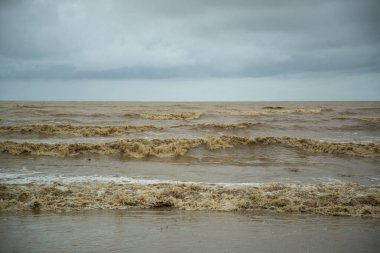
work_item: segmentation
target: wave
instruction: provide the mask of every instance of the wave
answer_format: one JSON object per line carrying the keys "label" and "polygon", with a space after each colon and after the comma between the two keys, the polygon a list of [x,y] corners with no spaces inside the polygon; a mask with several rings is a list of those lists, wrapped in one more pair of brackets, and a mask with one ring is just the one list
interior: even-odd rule
{"label": "wave", "polygon": [[248,128],[250,127],[262,125],[262,123],[255,123],[244,122],[240,123],[224,124],[213,123],[205,124],[199,124],[194,126],[194,128],[202,129],[202,128],[221,129],[228,130],[235,129],[239,129]]}
{"label": "wave", "polygon": [[140,116],[140,114],[136,113],[127,113],[123,114],[124,117],[133,118],[139,118]]}
{"label": "wave", "polygon": [[284,114],[291,114],[312,113],[320,113],[326,109],[319,108],[311,109],[287,109],[269,108],[268,106],[268,109],[260,110],[247,111],[237,110],[217,110],[216,112],[218,113],[232,115],[249,115],[256,116],[263,115]]}
{"label": "wave", "polygon": [[150,125],[142,126],[132,126],[128,125],[124,126],[84,126],[62,125],[49,125],[45,124],[43,125],[32,125],[10,126],[0,126],[0,134],[9,133],[33,134],[48,135],[63,135],[86,136],[86,137],[93,136],[115,136],[122,135],[127,133],[149,131],[163,129],[160,127]]}
{"label": "wave", "polygon": [[15,133],[24,135],[29,134],[48,135],[46,136],[59,135],[68,135],[89,137],[96,136],[117,136],[129,133],[150,131],[174,128],[187,127],[198,129],[208,129],[210,128],[227,130],[249,128],[249,127],[262,125],[262,123],[257,123],[241,122],[243,123],[223,124],[212,123],[208,124],[186,125],[164,126],[160,127],[152,125],[134,126],[135,125],[117,126],[88,126],[60,125],[49,124],[35,125],[29,125],[7,126],[0,126],[0,135],[4,134]]}
{"label": "wave", "polygon": [[366,118],[362,120],[373,123],[380,123],[380,118]]}
{"label": "wave", "polygon": [[37,115],[43,116],[60,117],[66,118],[73,117],[81,117],[98,118],[110,118],[111,116],[112,115],[101,113],[90,113],[92,114],[84,113],[60,113],[50,112],[46,112],[44,113],[40,113]]}
{"label": "wave", "polygon": [[212,137],[195,139],[152,139],[154,140],[139,139],[123,140],[115,142],[101,143],[94,144],[94,143],[51,144],[23,142],[23,143],[8,141],[0,142],[0,152],[15,155],[25,154],[36,155],[67,156],[86,154],[100,154],[104,155],[119,154],[134,158],[155,157],[168,157],[183,156],[191,149],[204,145],[210,150],[215,150],[235,147],[241,145],[248,145],[254,147],[265,145],[282,145],[293,148],[297,148],[308,152],[319,153],[325,153],[339,155],[361,156],[363,157],[380,155],[380,144],[334,143],[324,142],[308,139],[289,137],[249,137],[227,136]]}
{"label": "wave", "polygon": [[101,113],[96,113],[76,112],[78,113],[72,112],[58,112],[55,110],[39,109],[36,109],[32,110],[13,110],[12,113],[15,114],[25,115],[29,117],[32,116],[41,117],[45,117],[66,118],[77,118],[81,117],[96,118],[108,118],[113,117],[109,114]]}
{"label": "wave", "polygon": [[278,212],[301,213],[310,213],[326,215],[339,215],[380,217],[380,186],[367,186],[355,184],[329,184],[307,185],[285,184],[275,183],[251,185],[224,185],[201,183],[173,183],[143,184],[88,183],[78,184],[66,184],[56,183],[50,184],[0,185],[0,210],[4,211],[27,210],[59,210],[108,209],[149,208],[168,207],[187,210],[217,210],[224,211],[247,210],[272,210]]}
{"label": "wave", "polygon": [[352,117],[333,117],[332,119],[336,120],[347,121],[357,121],[363,123],[368,123],[367,125],[374,123],[378,123],[380,122],[380,118],[373,117],[371,118]]}
{"label": "wave", "polygon": [[12,106],[14,105],[10,105],[10,107],[21,108],[30,108],[34,109],[37,108],[41,108],[46,107],[46,105],[42,105],[42,104],[37,105],[29,104],[30,105],[24,104],[15,104],[17,105]]}
{"label": "wave", "polygon": [[380,111],[380,107],[358,107],[360,108],[355,108],[355,110],[364,111]]}
{"label": "wave", "polygon": [[95,118],[103,118],[108,117],[106,118],[110,117],[110,115],[101,113],[92,113],[94,114],[90,114],[89,116]]}
{"label": "wave", "polygon": [[266,106],[261,109],[264,109],[269,110],[267,109],[272,110],[280,110],[285,109],[285,107],[279,106]]}
{"label": "wave", "polygon": [[188,112],[183,112],[185,113],[180,113],[162,114],[139,114],[141,118],[153,120],[191,120],[200,118],[201,114],[200,113]]}
{"label": "wave", "polygon": [[[52,117],[65,118],[80,117],[84,117],[89,116],[91,115],[88,115],[80,113],[69,113],[59,112],[45,111],[41,111],[35,110],[37,111],[29,112],[28,111],[28,115],[30,113],[37,116],[47,116]],[[25,113],[23,110],[21,113]]]}
{"label": "wave", "polygon": [[345,117],[341,116],[342,117],[332,117],[333,120],[338,120],[345,121],[352,120],[356,120],[360,121],[360,119],[358,118],[349,117]]}
{"label": "wave", "polygon": [[365,122],[361,121],[360,124],[349,124],[345,125],[341,124],[340,126],[332,127],[327,128],[330,130],[336,130],[352,131],[367,131],[365,132],[372,131],[377,132],[379,129],[379,125],[372,122]]}

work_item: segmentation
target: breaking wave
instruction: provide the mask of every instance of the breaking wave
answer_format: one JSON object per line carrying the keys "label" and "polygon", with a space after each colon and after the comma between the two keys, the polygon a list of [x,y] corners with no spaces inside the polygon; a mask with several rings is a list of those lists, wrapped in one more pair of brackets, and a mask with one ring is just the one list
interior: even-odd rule
{"label": "breaking wave", "polygon": [[214,150],[235,147],[241,145],[248,145],[255,148],[262,145],[282,145],[293,148],[297,148],[305,151],[319,153],[326,153],[338,155],[365,156],[380,156],[380,144],[334,143],[324,142],[308,139],[289,137],[250,137],[228,136],[219,136],[213,137],[194,139],[155,139],[151,140],[141,139],[136,139],[124,140],[113,142],[93,144],[95,143],[50,144],[25,142],[21,143],[8,141],[0,142],[0,152],[7,153],[14,155],[26,154],[37,155],[68,156],[84,154],[101,154],[105,155],[116,154],[121,154],[130,157],[138,158],[151,157],[164,157],[183,156],[191,149],[204,145],[210,150]]}
{"label": "breaking wave", "polygon": [[214,123],[206,124],[186,125],[164,126],[156,126],[152,125],[136,126],[132,125],[120,126],[88,126],[60,125],[49,124],[37,125],[29,125],[7,126],[0,126],[0,135],[5,134],[13,133],[25,135],[29,134],[48,135],[46,136],[59,135],[66,135],[90,137],[95,136],[119,136],[125,134],[139,132],[163,130],[164,129],[172,128],[189,127],[199,129],[222,129],[227,130],[249,128],[249,127],[262,125],[262,123],[257,123],[241,122],[243,123],[227,124],[222,124]]}
{"label": "breaking wave", "polygon": [[0,126],[0,134],[9,133],[33,134],[54,135],[63,135],[86,136],[113,136],[122,135],[127,133],[149,131],[156,130],[160,130],[163,128],[151,125],[143,126],[85,126],[61,125],[49,125],[45,124],[43,125],[33,125],[11,126]]}
{"label": "breaking wave", "polygon": [[179,183],[135,184],[95,183],[65,184],[59,183],[50,184],[0,185],[0,211],[29,210],[76,210],[100,208],[105,209],[148,208],[168,207],[187,210],[217,210],[224,211],[247,210],[272,210],[278,212],[301,213],[312,213],[326,215],[340,215],[380,217],[380,186],[367,186],[355,184],[329,184],[307,185],[273,183],[250,185],[231,184],[227,185],[200,183]]}

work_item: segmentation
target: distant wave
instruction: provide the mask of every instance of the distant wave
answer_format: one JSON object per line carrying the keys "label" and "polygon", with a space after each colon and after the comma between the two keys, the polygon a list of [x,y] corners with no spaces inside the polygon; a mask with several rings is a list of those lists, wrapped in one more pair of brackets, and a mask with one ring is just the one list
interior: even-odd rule
{"label": "distant wave", "polygon": [[140,114],[136,113],[127,113],[123,114],[124,117],[133,118],[139,118],[140,116]]}
{"label": "distant wave", "polygon": [[369,118],[356,117],[350,116],[352,117],[334,117],[331,119],[345,121],[351,120],[349,121],[359,121],[367,123],[380,123],[380,118],[373,117]]}
{"label": "distant wave", "polygon": [[365,132],[371,131],[376,132],[379,130],[379,126],[378,123],[365,121],[366,122],[362,122],[359,124],[350,124],[342,125],[335,127],[329,127],[329,130],[336,130],[353,131],[367,131]]}
{"label": "distant wave", "polygon": [[326,109],[319,108],[309,109],[281,109],[277,108],[273,109],[273,107],[266,107],[269,109],[247,111],[239,110],[232,109],[234,110],[217,110],[216,113],[232,115],[248,115],[257,116],[264,115],[285,114],[295,114],[300,113],[298,114],[305,113],[320,113]]}
{"label": "distant wave", "polygon": [[201,114],[200,113],[188,112],[182,112],[184,113],[179,113],[161,114],[146,114],[148,113],[139,114],[141,118],[153,120],[191,120],[200,118]]}
{"label": "distant wave", "polygon": [[[111,114],[101,113],[93,113],[79,112],[61,111],[54,109],[36,109],[38,108],[37,106],[35,110],[34,107],[30,107],[30,110],[21,109],[17,110],[12,110],[13,115],[14,114],[19,114],[20,116],[24,115],[28,117],[34,116],[38,117],[42,117],[63,118],[77,118],[81,117],[92,118],[110,118],[114,116],[116,116]],[[116,115],[117,116],[122,116],[120,115]]]}
{"label": "distant wave", "polygon": [[194,128],[201,129],[205,128],[216,129],[221,129],[226,130],[237,129],[250,128],[248,127],[259,126],[263,124],[261,123],[255,123],[243,122],[241,123],[224,124],[218,123],[199,124],[198,124],[194,126]]}
{"label": "distant wave", "polygon": [[380,118],[364,118],[366,119],[362,119],[368,122],[375,123],[380,123]]}
{"label": "distant wave", "polygon": [[355,110],[364,111],[380,111],[380,107],[357,107],[359,108],[355,108]]}
{"label": "distant wave", "polygon": [[343,121],[350,120],[361,120],[359,118],[349,117],[344,117],[340,116],[342,117],[332,117],[333,120],[339,120]]}
{"label": "distant wave", "polygon": [[38,108],[42,108],[46,106],[41,104],[40,105],[28,104],[30,105],[26,104],[18,104],[14,105],[10,104],[9,107],[22,108],[33,108],[31,109]]}
{"label": "distant wave", "polygon": [[266,106],[261,109],[272,110],[281,110],[286,108],[282,106]]}
{"label": "distant wave", "polygon": [[112,209],[168,207],[189,210],[217,210],[224,211],[247,210],[272,210],[277,212],[300,213],[312,213],[326,215],[340,215],[380,217],[380,187],[354,184],[331,184],[303,185],[274,183],[251,185],[232,184],[227,185],[200,183],[164,183],[140,184],[130,183],[124,184],[106,183],[64,184],[60,183],[48,184],[30,184],[18,185],[0,184],[0,211],[31,210],[55,210]]}
{"label": "distant wave", "polygon": [[[53,117],[81,117],[98,118],[109,118],[112,116],[110,115],[109,115],[101,113],[94,113],[90,114],[82,113],[46,113],[44,114]],[[41,113],[40,115],[42,115]]]}
{"label": "distant wave", "polygon": [[316,140],[288,137],[255,137],[220,136],[215,137],[192,139],[156,139],[152,140],[140,139],[123,140],[115,142],[101,143],[94,144],[92,143],[53,144],[33,143],[25,142],[21,143],[8,141],[0,142],[0,152],[16,155],[24,154],[39,155],[68,156],[84,154],[90,153],[107,155],[112,154],[122,154],[129,157],[139,158],[148,157],[164,157],[183,156],[191,149],[204,145],[210,150],[214,150],[235,147],[241,145],[247,145],[255,147],[262,145],[282,145],[307,151],[317,153],[326,153],[338,155],[365,156],[380,156],[380,144],[334,143],[316,141]]}

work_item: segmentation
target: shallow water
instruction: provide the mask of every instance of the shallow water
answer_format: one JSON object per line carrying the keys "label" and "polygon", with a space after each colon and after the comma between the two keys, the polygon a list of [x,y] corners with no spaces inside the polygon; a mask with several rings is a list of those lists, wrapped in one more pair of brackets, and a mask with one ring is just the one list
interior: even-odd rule
{"label": "shallow water", "polygon": [[310,215],[275,215],[262,213],[246,212],[229,213],[222,212],[184,211],[161,209],[154,210],[102,211],[71,212],[67,213],[33,213],[1,214],[0,219],[0,244],[3,252],[179,252],[378,252],[380,245],[378,238],[380,231],[379,220],[347,217],[329,217]]}
{"label": "shallow water", "polygon": [[[151,179],[165,181],[228,183],[267,183],[274,182],[307,184],[329,182],[333,182],[369,184],[379,184],[380,180],[379,161],[373,158],[347,157],[320,154],[315,155],[289,150],[268,148],[263,150],[255,150],[251,152],[235,152],[233,156],[226,156],[224,152],[209,152],[205,150],[199,150],[195,152],[191,152],[185,157],[163,159],[159,158],[154,158],[142,160],[138,159],[130,159],[122,157],[87,156],[83,157],[47,157],[14,156],[7,154],[0,154],[0,183],[35,183],[61,181],[67,178],[77,177],[80,181],[86,176],[90,182],[92,177],[110,177],[110,180],[117,182],[125,178],[132,178],[138,180],[147,180]],[[276,154],[276,159],[270,158]]]}

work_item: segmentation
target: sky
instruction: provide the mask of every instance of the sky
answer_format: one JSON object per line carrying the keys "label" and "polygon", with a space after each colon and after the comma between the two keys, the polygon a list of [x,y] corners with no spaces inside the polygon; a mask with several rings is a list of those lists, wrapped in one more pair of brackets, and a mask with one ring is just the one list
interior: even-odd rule
{"label": "sky", "polygon": [[89,1],[0,0],[0,100],[97,100],[136,101],[239,101],[380,100],[380,1],[376,0],[158,0],[129,0]]}

